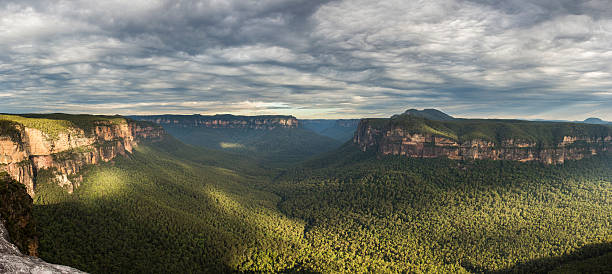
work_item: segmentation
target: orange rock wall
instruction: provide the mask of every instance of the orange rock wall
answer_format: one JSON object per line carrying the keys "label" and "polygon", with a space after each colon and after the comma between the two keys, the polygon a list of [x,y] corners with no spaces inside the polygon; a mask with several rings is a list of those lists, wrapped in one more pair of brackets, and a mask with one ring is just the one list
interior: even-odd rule
{"label": "orange rock wall", "polygon": [[[510,160],[525,162],[525,161],[538,161],[550,164],[562,163],[567,160],[577,160],[599,154],[612,153],[612,137],[594,138],[586,136],[564,136],[555,147],[540,148],[536,143],[512,139],[502,140],[499,145],[489,141],[476,139],[460,143],[452,139],[439,136],[427,135],[405,131],[401,128],[381,129],[374,128],[365,123],[360,123],[353,139],[354,143],[358,145],[362,151],[375,150],[378,154],[389,155],[401,155],[409,157],[431,158],[438,157],[444,157],[460,160],[475,159]],[[587,145],[574,146],[579,141]]]}
{"label": "orange rock wall", "polygon": [[17,129],[20,133],[20,141],[14,140],[7,136],[0,136],[0,171],[6,171],[14,179],[25,185],[28,192],[32,197],[35,193],[37,172],[43,169],[53,169],[60,185],[64,185],[70,193],[79,183],[79,179],[70,182],[67,178],[68,175],[76,174],[86,165],[109,161],[117,156],[132,152],[133,147],[141,140],[158,140],[163,138],[164,132],[160,127],[148,125],[128,120],[126,123],[118,124],[103,122],[98,122],[87,132],[78,128],[72,128],[65,132],[60,132],[56,138],[52,138],[40,130],[16,125]]}

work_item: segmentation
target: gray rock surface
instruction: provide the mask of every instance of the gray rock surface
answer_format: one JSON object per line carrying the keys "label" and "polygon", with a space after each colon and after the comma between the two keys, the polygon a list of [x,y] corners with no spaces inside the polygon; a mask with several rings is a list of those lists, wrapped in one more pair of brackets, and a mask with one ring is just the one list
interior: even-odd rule
{"label": "gray rock surface", "polygon": [[3,223],[0,220],[0,273],[17,273],[48,274],[63,273],[61,274],[70,273],[86,273],[79,270],[67,266],[51,264],[43,261],[41,259],[25,255],[20,252],[17,247],[10,242],[8,232],[5,228]]}

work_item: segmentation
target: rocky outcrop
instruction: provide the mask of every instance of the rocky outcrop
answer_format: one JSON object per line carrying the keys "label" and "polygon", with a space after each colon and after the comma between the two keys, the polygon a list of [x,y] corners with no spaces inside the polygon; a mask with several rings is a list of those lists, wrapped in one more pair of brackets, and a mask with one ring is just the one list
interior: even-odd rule
{"label": "rocky outcrop", "polygon": [[27,127],[16,122],[12,126],[17,134],[9,135],[0,135],[0,171],[5,171],[13,178],[26,186],[27,191],[30,195],[34,195],[36,187],[36,177],[40,170],[47,169],[52,170],[58,182],[66,187],[69,192],[79,185],[81,178],[75,175],[86,165],[109,161],[118,156],[132,152],[133,147],[143,140],[158,140],[163,138],[164,132],[159,126],[127,119],[120,123],[108,121],[93,121],[86,127],[71,127],[52,136],[37,128]]}
{"label": "rocky outcrop", "polygon": [[32,214],[32,199],[27,193],[24,186],[15,181],[5,172],[0,172],[0,217],[5,227],[12,237],[12,241],[22,252],[31,256],[38,256],[38,235]]}
{"label": "rocky outcrop", "polygon": [[13,180],[5,173],[0,173],[0,273],[85,273],[67,266],[49,264],[37,258],[38,237],[36,232],[35,225],[32,219],[32,200],[23,186]]}
{"label": "rocky outcrop", "polygon": [[131,118],[139,120],[147,121],[166,126],[185,127],[221,128],[263,129],[286,128],[298,128],[299,124],[298,120],[292,116],[269,115],[255,116],[238,116],[226,114],[222,115],[207,116],[197,115],[166,115],[144,116],[131,116]]}
{"label": "rocky outcrop", "polygon": [[10,239],[9,234],[2,223],[0,221],[0,273],[47,273],[52,274],[59,273],[63,274],[76,273],[86,273],[71,267],[61,265],[51,264],[35,257],[22,254],[16,246],[12,244],[9,240]]}
{"label": "rocky outcrop", "polygon": [[444,157],[461,160],[474,159],[509,160],[518,161],[538,161],[550,164],[562,163],[568,160],[578,160],[595,155],[612,153],[612,136],[608,135],[592,136],[579,135],[575,136],[566,135],[559,138],[551,145],[545,145],[537,141],[529,141],[513,138],[500,138],[494,141],[483,138],[465,138],[461,141],[451,137],[416,129],[423,126],[398,125],[381,122],[382,119],[362,119],[352,141],[359,146],[362,151],[374,150],[378,153],[384,155],[399,155],[424,158]]}

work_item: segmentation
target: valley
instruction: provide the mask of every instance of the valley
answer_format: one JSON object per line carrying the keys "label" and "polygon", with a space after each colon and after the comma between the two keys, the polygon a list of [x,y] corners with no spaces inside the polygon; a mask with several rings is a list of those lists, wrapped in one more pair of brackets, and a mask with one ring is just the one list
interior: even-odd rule
{"label": "valley", "polygon": [[243,273],[556,273],[612,274],[612,26],[612,1],[538,0],[485,1],[481,0],[374,1],[360,0],[208,0],[96,1],[0,0],[0,274]]}
{"label": "valley", "polygon": [[[70,266],[90,273],[279,272],[374,272],[379,273],[412,272],[447,273],[585,271],[608,268],[612,248],[612,198],[612,157],[610,153],[610,125],[453,118],[439,111],[411,111],[385,119],[303,121],[292,116],[173,115],[146,116],[0,115],[1,170],[21,184],[33,200],[32,217],[36,222],[39,243],[36,252],[45,262]],[[346,140],[348,130],[355,132]]]}
{"label": "valley", "polygon": [[[155,123],[161,125],[167,132],[183,142],[197,146],[250,156],[263,164],[271,166],[287,166],[319,153],[330,151],[338,147],[349,138],[339,140],[319,134],[302,126],[302,122],[291,116],[244,116],[222,115],[207,116],[195,115],[161,115],[159,116],[132,116],[132,118]],[[354,133],[354,128],[348,127],[350,131]],[[336,122],[332,120],[332,124]]]}

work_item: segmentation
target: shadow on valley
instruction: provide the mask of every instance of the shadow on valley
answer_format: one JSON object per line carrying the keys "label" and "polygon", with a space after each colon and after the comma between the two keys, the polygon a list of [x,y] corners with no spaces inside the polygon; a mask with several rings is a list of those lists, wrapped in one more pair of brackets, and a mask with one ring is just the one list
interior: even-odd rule
{"label": "shadow on valley", "polygon": [[463,267],[471,272],[480,273],[609,273],[612,268],[612,243],[599,243],[587,245],[573,251],[568,254],[562,256],[546,257],[525,262],[516,265],[509,268],[503,269],[496,271],[490,271],[487,269],[473,266],[468,263],[463,264]]}

